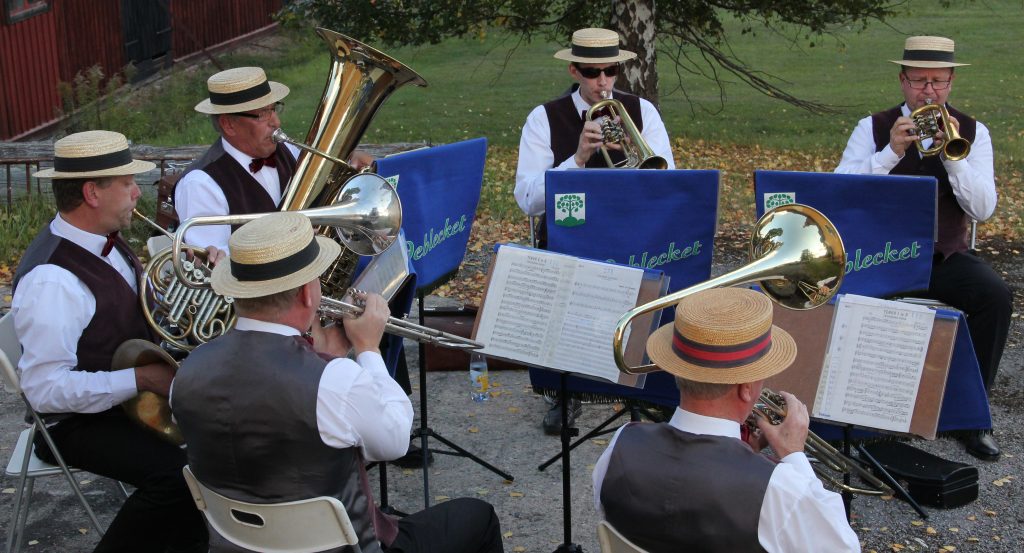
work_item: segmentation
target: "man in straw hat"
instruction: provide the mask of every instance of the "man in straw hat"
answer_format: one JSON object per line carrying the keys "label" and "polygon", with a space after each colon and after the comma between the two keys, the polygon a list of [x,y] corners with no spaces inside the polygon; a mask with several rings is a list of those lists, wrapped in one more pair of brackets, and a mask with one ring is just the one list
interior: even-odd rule
{"label": "man in straw hat", "polygon": [[[136,486],[136,490],[124,503],[97,546],[96,551],[205,551],[206,530],[180,472],[186,461],[185,452],[128,419],[119,404],[146,390],[166,396],[174,373],[169,363],[158,362],[112,371],[112,360],[119,345],[130,339],[155,339],[141,311],[137,285],[142,269],[138,259],[118,233],[128,227],[140,192],[133,175],[154,169],[153,162],[133,160],[126,137],[116,132],[94,130],[70,135],[56,142],[53,168],[36,172],[35,177],[50,179],[58,213],[27,248],[16,271],[12,309],[16,331],[24,352],[19,362],[24,391],[30,402],[52,425],[49,430],[64,459],[73,466]],[[56,461],[41,439],[35,444],[38,457],[52,463]]]}
{"label": "man in straw hat", "polygon": [[[174,382],[171,405],[188,447],[189,464],[197,479],[226,497],[258,503],[289,501],[329,495],[343,501],[364,551],[390,551],[501,552],[500,525],[491,505],[476,499],[454,499],[396,521],[375,506],[364,467],[367,461],[395,459],[406,452],[414,413],[407,395],[388,374],[378,347],[390,311],[380,295],[355,292],[356,301],[366,305],[359,316],[343,320],[344,332],[337,325],[324,329],[315,321],[321,298],[320,276],[340,254],[340,246],[331,239],[315,235],[308,217],[296,212],[276,212],[243,225],[230,239],[231,258],[213,269],[212,282],[215,292],[234,298],[239,317],[236,326],[221,337],[197,348],[184,362]],[[212,535],[213,551],[220,551],[223,539]],[[307,341],[302,334],[312,329],[312,338]],[[355,360],[346,357],[351,349]]]}
{"label": "man in straw hat", "polygon": [[[914,36],[906,39],[902,60],[890,60],[899,66],[899,80],[904,99],[903,104],[862,119],[853,132],[836,172],[856,174],[888,174],[934,176],[938,181],[937,239],[928,295],[965,312],[986,390],[991,391],[1006,342],[1012,313],[1012,292],[1000,276],[988,265],[969,251],[969,220],[984,221],[994,214],[997,199],[994,177],[992,143],[986,125],[947,104],[957,67],[969,64],[954,62],[954,41],[944,37]],[[970,153],[962,160],[947,160],[944,154],[922,158],[915,145],[918,130],[909,116],[912,111],[928,103],[945,105],[960,135],[971,143]],[[990,432],[974,432],[961,437],[969,454],[984,460],[997,460],[1001,452]],[[932,147],[932,139],[925,139],[923,146]]]}
{"label": "man in straw hat", "polygon": [[[607,164],[599,150],[604,143],[599,119],[585,123],[585,115],[590,106],[602,100],[602,93],[621,102],[646,141],[656,154],[667,160],[669,169],[675,168],[668,136],[659,112],[653,104],[645,99],[614,89],[614,83],[623,63],[636,57],[636,53],[619,49],[619,34],[608,29],[586,28],[573,32],[571,48],[560,50],[553,56],[557,59],[567,61],[569,74],[576,83],[568,93],[532,110],[522,130],[514,194],[519,207],[530,217],[544,214],[545,196],[545,174],[548,169],[561,170],[580,168],[606,168]],[[556,402],[543,420],[543,428],[547,434],[559,434],[561,430],[560,406]],[[619,144],[607,144],[615,162],[622,159]],[[539,247],[547,247],[542,223],[537,230]],[[575,401],[569,415],[573,421],[580,412],[579,403]]]}
{"label": "man in straw hat", "polygon": [[[741,430],[761,392],[764,380],[786,369],[796,357],[796,344],[788,333],[772,324],[772,305],[766,296],[745,288],[710,289],[684,298],[676,307],[675,321],[650,335],[646,352],[658,367],[677,377],[681,403],[668,423],[630,423],[619,430],[596,464],[593,475],[595,504],[599,514],[629,539],[647,551],[860,551],[858,539],[848,524],[840,496],[823,488],[803,452],[809,421],[807,409],[794,395],[783,392],[787,407],[787,417],[776,427],[758,418],[758,431],[744,441]],[[777,464],[757,452],[766,441],[780,460]]]}

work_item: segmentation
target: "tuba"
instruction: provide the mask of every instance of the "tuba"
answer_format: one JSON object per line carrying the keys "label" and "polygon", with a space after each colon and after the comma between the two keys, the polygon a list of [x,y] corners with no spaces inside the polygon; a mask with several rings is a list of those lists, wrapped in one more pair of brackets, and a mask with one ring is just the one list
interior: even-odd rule
{"label": "tuba", "polygon": [[[668,165],[666,160],[654,152],[644,139],[620,101],[609,98],[605,98],[589,107],[586,116],[586,122],[592,121],[597,113],[606,110],[610,114],[601,121],[601,128],[605,143],[616,143],[621,145],[625,159],[617,164],[613,162],[607,148],[602,145],[601,151],[609,168],[656,169],[666,169]],[[606,95],[608,91],[602,91],[602,98]],[[620,122],[614,121],[617,116]]]}
{"label": "tuba", "polygon": [[[918,130],[918,138],[915,144],[922,156],[931,156],[942,152],[948,160],[955,161],[966,158],[970,154],[971,144],[967,139],[961,137],[954,126],[950,124],[950,116],[947,109],[942,104],[933,104],[929,102],[913,111],[910,116]],[[945,132],[946,137],[942,144],[934,144],[929,148],[925,148],[922,144],[923,140],[934,137],[940,131]]]}

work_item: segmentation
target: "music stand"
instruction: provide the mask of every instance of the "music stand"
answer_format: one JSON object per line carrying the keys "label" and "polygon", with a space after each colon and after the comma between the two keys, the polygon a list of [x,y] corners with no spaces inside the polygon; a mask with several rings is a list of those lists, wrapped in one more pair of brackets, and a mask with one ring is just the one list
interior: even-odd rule
{"label": "music stand", "polygon": [[[596,344],[610,344],[615,321],[621,312],[660,296],[668,285],[661,271],[645,270],[580,259],[569,255],[507,244],[500,249],[487,277],[487,292],[477,315],[472,336],[488,345],[482,352],[488,356],[548,369],[558,374],[560,392],[567,395],[570,372],[624,386],[643,386],[643,377],[620,373],[605,350]],[[564,541],[555,552],[582,552],[580,546],[572,542],[570,439],[578,430],[569,426],[567,402],[562,401],[559,410],[562,421],[561,439],[563,524]],[[632,327],[625,353],[628,360],[634,364],[642,359],[646,338],[654,327],[654,314],[646,314]],[[524,332],[510,332],[529,320],[533,323]],[[601,279],[599,298],[590,287],[598,284],[596,279]],[[513,309],[506,308],[513,303],[518,306]]]}
{"label": "music stand", "polygon": [[[377,171],[396,186],[403,204],[403,228],[408,238],[407,244],[412,264],[419,278],[416,293],[420,322],[424,320],[426,294],[449,280],[456,274],[464,256],[480,195],[487,144],[486,139],[478,138],[451,144],[407,152],[377,160]],[[420,424],[411,433],[411,439],[419,438],[423,454],[424,507],[430,506],[428,452],[466,457],[511,482],[513,476],[495,467],[430,428],[428,416],[425,343],[419,342],[419,376]],[[454,451],[430,450],[428,440],[431,436]]]}

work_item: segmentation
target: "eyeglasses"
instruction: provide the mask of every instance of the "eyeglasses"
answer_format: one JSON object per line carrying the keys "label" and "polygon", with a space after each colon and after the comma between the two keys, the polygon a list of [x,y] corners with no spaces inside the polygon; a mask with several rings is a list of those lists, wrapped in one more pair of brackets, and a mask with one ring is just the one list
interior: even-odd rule
{"label": "eyeglasses", "polygon": [[233,114],[234,115],[247,118],[255,119],[262,123],[269,121],[274,113],[281,115],[283,112],[285,107],[283,102],[277,101],[272,106],[262,109],[255,113],[242,112]]}
{"label": "eyeglasses", "polygon": [[925,89],[928,85],[932,86],[933,90],[945,90],[950,86],[951,80],[937,80],[929,81],[926,79],[911,79],[905,76],[904,79],[912,89],[919,90]]}
{"label": "eyeglasses", "polygon": [[618,65],[612,65],[604,68],[592,67],[583,67],[578,64],[572,64],[583,77],[590,79],[596,78],[603,72],[606,76],[614,78],[618,72]]}

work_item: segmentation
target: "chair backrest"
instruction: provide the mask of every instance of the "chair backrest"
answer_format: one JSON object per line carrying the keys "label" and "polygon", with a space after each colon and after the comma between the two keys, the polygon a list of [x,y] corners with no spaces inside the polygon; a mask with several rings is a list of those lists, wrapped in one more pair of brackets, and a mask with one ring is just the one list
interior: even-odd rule
{"label": "chair backrest", "polygon": [[20,381],[15,368],[21,356],[21,347],[15,332],[12,313],[8,312],[0,320],[0,364],[2,369],[4,386],[13,393],[20,393]]}
{"label": "chair backrest", "polygon": [[612,526],[606,521],[600,521],[598,528],[598,534],[600,546],[602,553],[646,553],[646,551],[633,543],[622,535]]}
{"label": "chair backrest", "polygon": [[211,490],[196,479],[189,466],[184,466],[183,472],[196,504],[214,530],[231,543],[248,549],[270,553],[310,553],[349,545],[359,552],[358,539],[343,503],[332,497],[320,497],[304,500],[272,504],[256,504],[230,499]]}

